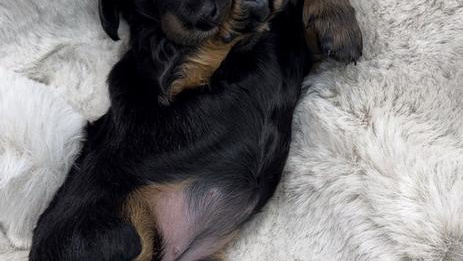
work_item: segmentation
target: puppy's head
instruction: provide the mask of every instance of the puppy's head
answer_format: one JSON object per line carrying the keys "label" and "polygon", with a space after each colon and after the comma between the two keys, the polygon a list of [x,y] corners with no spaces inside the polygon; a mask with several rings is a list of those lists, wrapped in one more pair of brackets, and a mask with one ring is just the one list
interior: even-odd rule
{"label": "puppy's head", "polygon": [[101,22],[105,31],[113,40],[118,40],[119,17],[121,12],[133,29],[140,31],[155,29],[162,29],[166,38],[182,46],[193,46],[193,51],[182,57],[182,63],[175,68],[175,78],[168,78],[168,83],[161,87],[162,93],[158,99],[164,104],[169,104],[173,97],[187,89],[194,89],[206,85],[213,74],[219,67],[235,44],[244,39],[253,39],[253,36],[258,36],[268,28],[269,21],[289,0],[99,0]]}
{"label": "puppy's head", "polygon": [[164,32],[169,39],[179,44],[186,45],[195,45],[215,34],[231,9],[233,0],[99,0],[100,19],[104,29],[109,36],[115,40],[119,39],[117,32],[119,25],[120,12],[129,17],[139,16],[152,21],[161,27]]}

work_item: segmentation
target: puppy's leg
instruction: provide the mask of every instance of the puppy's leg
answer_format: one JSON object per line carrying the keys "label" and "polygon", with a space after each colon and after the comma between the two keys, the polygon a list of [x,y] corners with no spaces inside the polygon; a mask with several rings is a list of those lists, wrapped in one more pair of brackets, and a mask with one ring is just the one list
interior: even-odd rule
{"label": "puppy's leg", "polygon": [[318,36],[319,46],[324,55],[330,56],[338,60],[348,62],[356,62],[362,54],[363,43],[362,39],[362,35],[355,15],[355,11],[348,0],[304,0],[304,9],[303,17],[309,39],[313,36]]}
{"label": "puppy's leg", "polygon": [[[130,261],[139,254],[142,248],[136,231],[132,224],[123,220],[116,211],[106,209],[106,205],[110,205],[112,202],[96,202],[96,204],[92,204],[93,199],[86,200],[84,194],[77,194],[73,195],[66,195],[57,202],[42,215],[34,233],[33,243],[29,256],[29,261],[79,261],[90,260],[113,261]],[[88,184],[82,184],[81,188]]]}
{"label": "puppy's leg", "polygon": [[160,259],[160,249],[163,249],[160,245],[160,240],[155,220],[151,212],[147,198],[144,194],[143,189],[135,192],[128,197],[123,210],[125,217],[133,226],[139,235],[142,248],[142,250],[134,261],[148,261]]}
{"label": "puppy's leg", "polygon": [[[125,199],[132,189],[132,185],[130,177],[122,171],[117,159],[111,158],[110,153],[101,153],[108,158],[97,157],[98,153],[89,149],[88,143],[83,149],[82,153],[71,170],[63,185],[59,190],[47,209],[41,216],[34,231],[33,240],[29,257],[29,261],[84,261],[88,260],[109,261],[130,261],[139,254],[142,248],[137,232],[133,225],[122,218],[121,213],[121,207]],[[99,129],[100,124],[107,118],[103,117],[87,129],[90,134]]]}

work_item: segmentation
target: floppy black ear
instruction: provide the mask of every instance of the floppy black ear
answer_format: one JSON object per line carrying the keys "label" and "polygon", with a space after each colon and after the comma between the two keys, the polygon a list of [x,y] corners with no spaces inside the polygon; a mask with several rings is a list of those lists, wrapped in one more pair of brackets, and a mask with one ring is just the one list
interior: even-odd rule
{"label": "floppy black ear", "polygon": [[99,0],[99,11],[100,19],[102,26],[105,31],[109,36],[109,37],[115,41],[120,40],[118,34],[118,30],[120,22],[119,5],[119,0]]}

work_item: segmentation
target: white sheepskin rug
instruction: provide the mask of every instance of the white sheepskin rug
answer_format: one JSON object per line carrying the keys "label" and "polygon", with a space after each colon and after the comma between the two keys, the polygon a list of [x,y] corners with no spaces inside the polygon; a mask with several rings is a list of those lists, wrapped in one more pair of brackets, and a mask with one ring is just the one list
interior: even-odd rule
{"label": "white sheepskin rug", "polygon": [[[84,121],[81,115],[73,111],[69,105],[61,98],[50,92],[47,87],[16,74],[0,68],[0,194],[0,224],[3,231],[12,245],[18,247],[27,247],[32,236],[32,229],[35,225],[39,216],[46,207],[54,195],[56,188],[61,185],[65,177],[64,173],[68,171],[76,154],[79,150],[81,142],[82,128]],[[0,250],[7,247],[1,243],[4,239],[0,239]]]}
{"label": "white sheepskin rug", "polygon": [[[350,0],[357,10],[365,41],[364,58],[356,65],[344,65],[329,61],[322,64],[307,79],[305,93],[296,112],[293,146],[284,179],[275,198],[264,211],[244,229],[240,238],[228,251],[229,260],[250,261],[286,260],[291,261],[434,260],[463,261],[463,2],[459,0]],[[123,48],[123,43],[111,43],[99,29],[95,0],[17,0],[0,2],[0,67],[6,68],[0,71],[0,229],[0,260],[27,260],[27,251],[13,252],[17,248],[27,249],[34,222],[62,180],[79,147],[82,121],[75,111],[87,119],[93,120],[103,113],[108,105],[104,79]]]}

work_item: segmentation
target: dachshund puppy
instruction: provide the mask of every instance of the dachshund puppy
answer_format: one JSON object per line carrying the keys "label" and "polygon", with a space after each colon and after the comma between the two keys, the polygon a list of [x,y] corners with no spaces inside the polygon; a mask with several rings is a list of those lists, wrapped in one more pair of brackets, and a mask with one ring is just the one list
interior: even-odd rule
{"label": "dachshund puppy", "polygon": [[[82,152],[70,173],[48,208],[42,215],[35,230],[30,255],[30,261],[124,260],[185,261],[221,260],[222,249],[236,236],[238,229],[263,207],[272,196],[280,180],[289,150],[292,116],[304,77],[310,69],[312,56],[306,42],[306,27],[302,16],[308,4],[297,0],[241,0],[100,0],[100,10],[103,27],[116,40],[120,13],[127,20],[131,30],[130,49],[114,67],[108,79],[111,102],[110,110],[96,122],[87,126],[87,139]],[[335,57],[353,61],[361,51],[349,50],[359,45],[342,42]],[[190,68],[202,75],[199,83],[189,81]],[[204,57],[199,60],[213,60],[212,65],[197,66],[195,57]],[[335,30],[327,35],[337,35]],[[209,88],[197,88],[205,84]]]}

